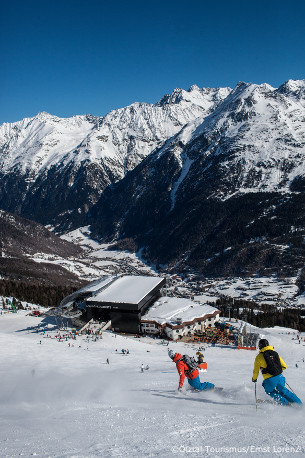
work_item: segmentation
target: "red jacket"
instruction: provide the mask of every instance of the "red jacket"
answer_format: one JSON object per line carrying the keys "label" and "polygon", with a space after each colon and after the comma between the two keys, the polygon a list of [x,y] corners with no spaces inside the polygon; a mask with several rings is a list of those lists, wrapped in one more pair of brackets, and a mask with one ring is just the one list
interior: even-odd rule
{"label": "red jacket", "polygon": [[176,364],[176,366],[178,373],[180,377],[179,382],[179,386],[181,389],[184,383],[185,377],[185,376],[189,379],[194,379],[199,376],[199,373],[197,369],[194,370],[190,373],[186,373],[189,369],[189,367],[181,360],[182,356],[181,354],[177,353],[174,358],[173,360]]}

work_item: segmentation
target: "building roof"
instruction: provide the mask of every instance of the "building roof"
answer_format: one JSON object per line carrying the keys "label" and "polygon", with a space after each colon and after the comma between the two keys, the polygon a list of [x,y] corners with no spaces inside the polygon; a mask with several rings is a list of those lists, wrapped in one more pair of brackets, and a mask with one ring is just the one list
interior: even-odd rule
{"label": "building roof", "polygon": [[80,290],[78,291],[91,293],[93,294],[99,290],[99,289],[103,288],[114,280],[115,277],[114,276],[110,276],[108,277],[99,279],[92,282],[87,285]]}
{"label": "building roof", "polygon": [[137,304],[151,292],[155,288],[164,283],[164,279],[160,277],[138,276],[124,276],[118,278],[104,289],[95,295],[87,299],[87,303],[93,302],[118,303]]}
{"label": "building roof", "polygon": [[96,294],[100,290],[104,288],[109,284],[114,281],[115,277],[110,275],[109,277],[103,278],[89,283],[89,284],[66,297],[61,301],[60,306],[61,308],[65,307],[66,309],[72,306],[75,301],[83,299],[90,295]]}
{"label": "building roof", "polygon": [[148,311],[142,318],[141,322],[152,321],[162,325],[168,324],[172,326],[180,326],[184,323],[188,323],[197,319],[215,315],[220,312],[215,308],[209,305],[196,302],[190,299],[171,297],[162,297],[156,301]]}

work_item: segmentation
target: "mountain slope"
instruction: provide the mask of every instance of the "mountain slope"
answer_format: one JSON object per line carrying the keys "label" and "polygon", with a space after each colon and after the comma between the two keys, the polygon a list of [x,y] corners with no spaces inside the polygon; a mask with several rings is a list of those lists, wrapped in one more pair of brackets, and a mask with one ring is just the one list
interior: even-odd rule
{"label": "mountain slope", "polygon": [[305,167],[304,160],[305,134],[305,80],[299,81],[288,81],[276,90],[270,86],[239,83],[226,99],[202,122],[198,119],[188,124],[173,138],[152,154],[120,182],[107,189],[92,211],[91,227],[94,235],[106,240],[129,237],[134,238],[150,261],[176,267],[177,262],[208,275],[254,273],[258,271],[265,273],[295,274],[304,264],[305,256],[303,240]]}
{"label": "mountain slope", "polygon": [[[15,314],[3,314],[0,321],[0,351],[2,371],[0,425],[3,438],[2,455],[6,456],[71,457],[100,457],[121,456],[128,458],[151,456],[156,458],[184,456],[214,458],[257,456],[281,457],[302,456],[305,451],[305,418],[303,409],[267,404],[255,404],[254,385],[251,380],[256,352],[206,344],[204,354],[209,372],[200,374],[200,379],[224,388],[223,396],[214,391],[190,392],[186,379],[181,393],[177,392],[179,377],[175,365],[168,356],[168,349],[195,357],[196,346],[182,342],[169,343],[169,347],[160,344],[160,339],[136,339],[131,336],[103,332],[103,339],[81,334],[66,341],[67,330],[61,332],[50,317],[28,317],[23,310]],[[260,332],[279,353],[288,366],[284,373],[288,383],[304,403],[305,398],[304,375],[304,345],[298,345],[295,330],[287,328],[259,329],[251,326],[252,332]],[[269,400],[262,386],[263,377],[259,375],[257,386],[257,398]],[[129,355],[122,355],[120,348],[129,348]],[[142,363],[150,369],[140,373]],[[63,338],[57,339],[60,332]],[[105,364],[108,357],[110,364]]]}
{"label": "mountain slope", "polygon": [[45,224],[52,224],[61,230],[76,227],[107,186],[119,180],[137,165],[153,150],[179,131],[187,123],[200,116],[202,118],[213,111],[218,104],[230,93],[230,88],[200,89],[193,85],[188,91],[177,89],[171,94],[163,97],[157,104],[135,103],[125,108],[112,111],[103,118],[88,116],[77,116],[67,119],[61,119],[46,113],[39,113],[36,117],[25,119],[18,123],[0,125],[0,208],[13,212]]}
{"label": "mountain slope", "polygon": [[0,273],[1,279],[25,281],[35,283],[43,281],[43,285],[64,285],[77,286],[82,283],[78,278],[58,265],[40,262],[38,264],[28,257],[32,257],[37,253],[43,253],[48,255],[59,256],[66,258],[79,255],[83,250],[72,243],[65,241],[61,239],[41,225],[34,222],[19,217],[8,212],[0,211]]}

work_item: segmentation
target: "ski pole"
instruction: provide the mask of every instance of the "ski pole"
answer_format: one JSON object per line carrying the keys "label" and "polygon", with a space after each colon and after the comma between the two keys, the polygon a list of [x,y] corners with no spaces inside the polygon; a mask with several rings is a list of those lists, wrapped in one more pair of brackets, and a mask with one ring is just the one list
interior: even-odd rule
{"label": "ski pole", "polygon": [[256,383],[258,382],[255,382],[255,396],[256,408],[256,412],[257,410],[257,398]]}
{"label": "ski pole", "polygon": [[286,384],[291,391],[296,395],[296,394],[292,388],[291,388],[287,382],[286,380],[285,382]]}

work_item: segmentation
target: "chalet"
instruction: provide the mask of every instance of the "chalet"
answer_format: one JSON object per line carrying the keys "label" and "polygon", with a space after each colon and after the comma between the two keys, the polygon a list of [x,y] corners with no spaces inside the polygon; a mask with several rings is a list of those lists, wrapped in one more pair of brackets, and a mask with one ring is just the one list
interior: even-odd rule
{"label": "chalet", "polygon": [[212,326],[219,320],[220,311],[209,305],[189,299],[172,297],[160,297],[141,318],[142,333],[153,334],[165,333],[171,340],[176,340],[184,336],[191,336],[197,331],[203,332],[207,327]]}

